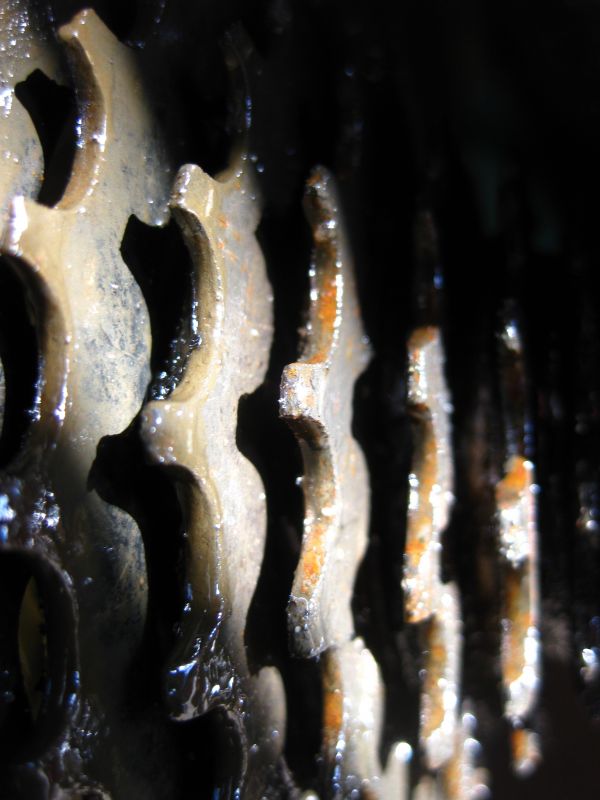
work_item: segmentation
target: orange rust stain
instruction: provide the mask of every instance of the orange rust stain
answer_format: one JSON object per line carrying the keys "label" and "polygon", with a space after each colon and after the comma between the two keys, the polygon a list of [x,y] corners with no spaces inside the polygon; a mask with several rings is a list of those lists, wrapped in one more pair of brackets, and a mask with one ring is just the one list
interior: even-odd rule
{"label": "orange rust stain", "polygon": [[405,547],[407,557],[410,562],[415,562],[415,565],[419,563],[426,550],[429,537],[430,529],[429,525],[411,526],[410,535],[407,537],[406,548]]}
{"label": "orange rust stain", "polygon": [[500,509],[505,509],[519,502],[529,485],[529,473],[525,466],[525,459],[521,456],[513,456],[509,461],[506,475],[499,483],[496,490],[496,497],[497,503]]}
{"label": "orange rust stain", "polygon": [[322,677],[323,687],[323,737],[328,751],[334,751],[342,730],[343,722],[343,695],[341,683],[341,673],[335,655],[328,652],[323,657]]}
{"label": "orange rust stain", "polygon": [[311,355],[305,359],[303,359],[303,363],[314,364],[321,364],[326,362],[328,358],[328,346],[322,345]]}
{"label": "orange rust stain", "polygon": [[318,295],[315,305],[315,329],[313,333],[316,343],[316,351],[307,359],[307,363],[317,363],[327,360],[332,341],[333,334],[338,313],[338,289],[335,272],[331,275],[332,269],[327,269],[327,274],[323,275],[322,280],[318,288]]}
{"label": "orange rust stain", "polygon": [[319,299],[317,311],[318,318],[326,332],[328,332],[333,329],[337,315],[338,288],[334,277],[327,277],[324,282],[319,292]]}
{"label": "orange rust stain", "polygon": [[217,214],[217,219],[218,223],[222,228],[226,228],[229,226],[229,222],[226,216],[222,213],[218,215]]}
{"label": "orange rust stain", "polygon": [[423,709],[423,720],[422,731],[425,738],[429,737],[442,724],[444,716],[443,697],[443,691],[438,684],[443,677],[447,659],[447,651],[442,638],[439,624],[433,619],[426,628],[426,638],[428,651],[425,682],[424,695],[427,699],[427,707]]}
{"label": "orange rust stain", "polygon": [[286,372],[290,381],[296,381],[298,378],[299,369],[298,368],[297,363],[291,363],[286,366]]}
{"label": "orange rust stain", "polygon": [[512,731],[511,742],[513,758],[516,763],[521,763],[529,759],[529,738],[528,731],[522,728],[517,728]]}
{"label": "orange rust stain", "polygon": [[301,589],[301,593],[306,595],[310,593],[317,583],[321,576],[325,558],[324,545],[325,534],[328,526],[323,521],[318,521],[314,523],[310,534],[303,549],[301,568],[302,580]]}
{"label": "orange rust stain", "polygon": [[459,800],[461,797],[461,781],[460,758],[460,754],[456,751],[442,771],[442,780],[444,791],[444,796],[449,800]]}
{"label": "orange rust stain", "polygon": [[524,568],[518,570],[510,567],[506,569],[505,590],[505,611],[511,627],[505,634],[504,644],[503,671],[505,684],[508,685],[520,677],[524,667],[524,642],[528,629],[533,625],[532,612],[529,599],[529,582],[527,573]]}
{"label": "orange rust stain", "polygon": [[[437,457],[437,444],[433,431],[433,426],[430,418],[421,417],[418,422],[417,441],[413,463],[413,473],[416,477],[418,482],[417,495],[417,507],[409,510],[409,513],[405,551],[411,570],[418,570],[419,563],[427,549],[433,533],[433,510],[430,498],[433,487],[436,481],[438,464]],[[418,602],[418,598],[407,597],[407,604],[414,610],[414,605]]]}
{"label": "orange rust stain", "polygon": [[419,360],[420,355],[419,351],[436,339],[438,335],[438,328],[434,326],[424,326],[415,330],[410,337],[408,345],[409,359],[412,364]]}

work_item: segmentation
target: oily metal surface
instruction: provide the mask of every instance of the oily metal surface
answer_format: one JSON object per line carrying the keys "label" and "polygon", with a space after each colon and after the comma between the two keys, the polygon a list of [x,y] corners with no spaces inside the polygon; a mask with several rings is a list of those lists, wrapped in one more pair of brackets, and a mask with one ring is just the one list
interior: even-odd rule
{"label": "oily metal surface", "polygon": [[292,428],[300,444],[304,466],[303,487],[305,507],[302,547],[288,606],[288,625],[292,651],[303,657],[320,656],[324,697],[323,720],[324,797],[342,798],[355,796],[390,798],[399,795],[405,785],[406,751],[399,745],[393,748],[386,771],[382,769],[379,758],[383,688],[377,664],[361,639],[355,638],[351,602],[356,572],[366,547],[369,492],[364,457],[351,432],[353,387],[369,360],[369,348],[362,328],[352,266],[333,178],[325,169],[315,168],[307,183],[304,208],[312,228],[314,249],[310,272],[310,309],[300,360],[285,367],[281,381],[280,414]]}
{"label": "oily metal surface", "polygon": [[3,485],[8,524],[2,550],[32,559],[46,588],[46,614],[56,618],[49,632],[57,653],[63,644],[65,664],[56,667],[49,691],[52,702],[62,704],[62,717],[47,715],[54,728],[39,756],[49,761],[56,780],[72,784],[85,762],[84,753],[104,738],[97,730],[108,730],[122,749],[118,762],[121,785],[127,788],[130,769],[126,754],[131,747],[131,726],[118,710],[133,659],[143,635],[147,596],[144,548],[137,524],[126,512],[103,501],[88,481],[100,439],[122,432],[134,418],[142,402],[149,378],[149,327],[147,311],[141,292],[120,256],[121,239],[131,213],[148,223],[161,224],[166,220],[170,173],[160,149],[155,125],[148,114],[133,56],[91,11],[83,11],[59,31],[74,75],[79,109],[77,154],[66,192],[57,206],[50,209],[20,195],[12,200],[1,248],[35,301],[41,367],[34,421],[26,447]]}
{"label": "oily metal surface", "polygon": [[247,662],[244,636],[249,607],[262,564],[266,530],[265,492],[257,470],[240,452],[236,443],[237,410],[240,397],[255,390],[264,378],[272,335],[272,298],[264,261],[254,233],[259,220],[260,206],[252,178],[252,167],[245,155],[235,157],[227,173],[214,180],[196,166],[182,167],[169,205],[184,234],[192,259],[199,306],[199,347],[191,353],[180,383],[167,399],[150,403],[142,414],[142,434],[150,455],[176,478],[184,510],[187,542],[186,579],[188,587],[179,640],[166,677],[169,709],[173,719],[185,721],[221,706],[232,720],[242,753],[237,778],[243,797],[260,798],[280,768],[285,731],[285,705],[281,680],[275,668],[266,668],[252,676]]}

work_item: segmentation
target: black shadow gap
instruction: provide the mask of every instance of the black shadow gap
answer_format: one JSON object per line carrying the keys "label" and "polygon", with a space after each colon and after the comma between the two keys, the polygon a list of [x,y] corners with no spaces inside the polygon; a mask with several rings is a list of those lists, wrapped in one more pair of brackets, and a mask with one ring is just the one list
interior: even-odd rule
{"label": "black shadow gap", "polygon": [[77,107],[74,92],[71,88],[59,85],[37,68],[28,78],[15,86],[15,95],[29,113],[41,143],[44,160],[44,177],[37,200],[42,204],[51,207],[55,205],[61,200],[70,179],[76,150],[76,140],[75,131],[77,116]]}
{"label": "black shadow gap", "polygon": [[147,395],[150,400],[164,399],[171,394],[183,375],[191,352],[199,346],[197,289],[195,285],[192,261],[178,225],[172,219],[164,228],[148,225],[132,215],[129,219],[122,242],[121,255],[141,289],[149,312],[152,336],[151,367],[152,375]]}
{"label": "black shadow gap", "polygon": [[27,290],[6,258],[0,258],[0,357],[4,387],[4,405],[2,409],[2,428],[0,436],[0,466],[5,467],[19,452],[24,442],[31,423],[38,415],[36,404],[39,396],[40,360],[35,319],[35,312]]}

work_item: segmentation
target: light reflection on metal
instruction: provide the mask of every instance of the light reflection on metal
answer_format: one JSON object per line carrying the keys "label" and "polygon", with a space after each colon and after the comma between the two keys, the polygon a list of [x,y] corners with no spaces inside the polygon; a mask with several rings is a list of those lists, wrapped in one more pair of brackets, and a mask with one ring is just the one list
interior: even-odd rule
{"label": "light reflection on metal", "polygon": [[323,745],[325,797],[346,798],[361,790],[369,798],[397,798],[405,791],[407,767],[406,750],[400,745],[393,747],[386,770],[381,769],[378,752],[381,724],[383,688],[377,664],[360,639],[355,639],[351,603],[356,571],[366,549],[369,496],[365,459],[351,433],[353,385],[369,360],[369,348],[364,335],[354,283],[354,277],[332,177],[323,169],[315,169],[307,184],[305,209],[313,231],[315,247],[310,273],[310,314],[300,360],[285,367],[281,382],[280,415],[290,424],[299,441],[303,457],[305,513],[302,548],[287,612],[292,650],[307,658],[321,654],[324,701]]}

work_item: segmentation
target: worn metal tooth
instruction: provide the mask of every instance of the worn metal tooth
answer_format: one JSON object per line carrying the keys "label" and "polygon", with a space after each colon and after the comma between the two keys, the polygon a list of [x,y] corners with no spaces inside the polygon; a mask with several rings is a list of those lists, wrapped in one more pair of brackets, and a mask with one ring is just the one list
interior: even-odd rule
{"label": "worn metal tooth", "polygon": [[424,326],[415,330],[408,343],[409,380],[408,389],[409,411],[415,422],[414,454],[409,481],[409,506],[403,587],[405,591],[407,621],[423,623],[425,666],[421,696],[420,737],[427,767],[437,774],[422,778],[414,793],[414,798],[438,798],[442,800],[459,800],[486,796],[486,772],[475,765],[478,744],[471,734],[475,719],[472,714],[460,714],[462,639],[461,609],[458,589],[453,582],[443,583],[441,577],[442,534],[448,523],[453,497],[453,472],[450,418],[451,404],[444,376],[444,355],[440,330],[433,326]]}
{"label": "worn metal tooth", "polygon": [[305,513],[302,552],[295,576],[288,608],[288,620],[292,646],[297,655],[314,656],[330,646],[345,643],[351,638],[354,628],[350,604],[357,567],[364,553],[367,540],[368,486],[364,457],[351,432],[352,399],[355,380],[367,365],[370,351],[363,331],[349,259],[332,178],[325,170],[314,170],[307,186],[304,208],[313,230],[315,249],[310,272],[310,314],[300,360],[284,368],[280,396],[280,415],[289,423],[299,440],[305,467],[304,483]]}
{"label": "worn metal tooth", "polygon": [[48,395],[48,382],[63,381],[61,402],[55,391],[41,407],[46,426],[52,416],[62,422],[60,440],[80,466],[79,479],[85,485],[99,437],[120,432],[130,422],[142,400],[149,377],[149,322],[141,292],[118,253],[126,221],[133,212],[146,222],[166,222],[169,171],[147,169],[148,164],[158,159],[153,126],[139,97],[139,82],[132,57],[91,11],[81,13],[59,33],[70,54],[82,109],[77,159],[64,197],[53,210],[19,197],[13,201],[3,241],[3,252],[18,259],[16,265],[25,280],[36,285],[43,301],[62,319],[43,328],[41,334],[52,368],[45,369],[44,392]]}
{"label": "worn metal tooth", "polygon": [[440,332],[436,326],[425,326],[413,332],[408,344],[409,374],[408,399],[410,412],[415,419],[415,441],[413,462],[409,479],[409,508],[403,585],[406,599],[406,615],[409,622],[424,622],[426,662],[421,708],[421,738],[429,768],[440,769],[453,755],[458,724],[458,707],[462,639],[458,592],[453,583],[441,583],[441,534],[447,524],[453,496],[452,492],[453,472],[449,415],[451,406],[443,372],[444,358]]}
{"label": "worn metal tooth", "polygon": [[516,766],[528,770],[537,759],[536,737],[524,728],[524,723],[534,706],[539,692],[541,661],[541,651],[539,629],[539,598],[537,564],[537,527],[535,505],[536,486],[533,463],[526,457],[525,448],[526,433],[525,388],[522,347],[517,323],[512,318],[506,322],[502,335],[502,386],[504,398],[508,445],[503,478],[496,486],[496,500],[499,522],[499,547],[504,579],[504,605],[502,629],[502,677],[506,695],[505,714],[513,726],[513,753]]}
{"label": "worn metal tooth", "polygon": [[[43,365],[37,411],[25,454],[13,467],[30,494],[41,480],[47,497],[51,487],[61,508],[60,535],[55,537],[56,561],[67,580],[79,615],[79,662],[64,680],[72,689],[71,730],[66,727],[49,743],[48,758],[62,759],[77,737],[77,709],[91,718],[100,713],[121,748],[131,747],[131,730],[115,710],[123,695],[127,674],[144,631],[147,595],[144,549],[139,529],[129,514],[103,501],[88,481],[100,439],[122,432],[135,416],[143,400],[149,377],[149,320],[141,292],[119,254],[123,233],[131,213],[148,223],[165,223],[171,178],[143,98],[133,54],[114,37],[92,11],[84,11],[58,33],[69,54],[77,90],[80,113],[76,159],[65,195],[52,210],[20,197],[13,199],[2,243],[2,253],[10,259],[37,304],[38,335]],[[47,547],[42,538],[27,543],[28,552],[46,557]],[[15,547],[25,533],[15,524],[13,530]],[[56,593],[45,599],[52,605],[63,601]],[[62,769],[54,763],[52,773],[59,782]],[[127,785],[127,768],[119,778]],[[19,519],[29,519],[25,509]]]}
{"label": "worn metal tooth", "polygon": [[199,305],[199,347],[190,354],[185,373],[168,399],[150,403],[142,413],[142,434],[152,458],[172,470],[179,487],[187,534],[186,578],[189,589],[182,617],[182,633],[167,676],[168,701],[172,718],[184,721],[217,706],[224,708],[239,733],[242,756],[240,787],[245,798],[261,797],[268,780],[272,780],[282,753],[285,724],[285,704],[279,672],[266,667],[256,676],[250,675],[244,640],[248,610],[262,564],[266,531],[265,491],[256,468],[240,453],[236,443],[237,411],[240,396],[253,392],[265,377],[272,337],[272,297],[262,254],[254,235],[260,211],[246,156],[238,156],[228,172],[215,181],[195,165],[181,168],[171,200],[171,210],[185,237],[192,261]]}
{"label": "worn metal tooth", "polygon": [[385,771],[380,765],[378,753],[381,722],[382,685],[377,664],[360,639],[355,639],[351,603],[356,572],[366,546],[369,496],[365,459],[351,433],[352,399],[355,381],[368,362],[370,350],[363,333],[352,268],[332,176],[321,167],[313,172],[306,187],[305,210],[313,231],[315,248],[310,269],[310,312],[300,360],[284,369],[281,385],[280,415],[289,423],[299,441],[303,457],[305,514],[302,548],[288,607],[288,622],[292,649],[300,656],[311,657],[321,654],[324,707],[323,746],[325,797],[352,797],[360,790],[368,797],[399,797],[406,780],[406,759],[401,744],[394,747]]}
{"label": "worn metal tooth", "polygon": [[382,771],[378,753],[383,707],[383,688],[379,669],[372,655],[359,637],[339,647],[334,647],[323,653],[323,700],[324,706],[323,729],[324,734],[323,755],[330,772],[330,791],[332,796],[344,798],[358,796],[369,798],[407,798],[409,782],[408,769],[412,751],[406,743],[395,743],[389,756],[386,767]]}

